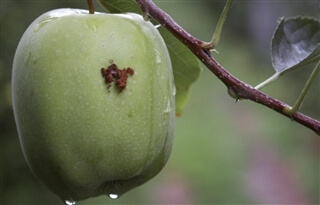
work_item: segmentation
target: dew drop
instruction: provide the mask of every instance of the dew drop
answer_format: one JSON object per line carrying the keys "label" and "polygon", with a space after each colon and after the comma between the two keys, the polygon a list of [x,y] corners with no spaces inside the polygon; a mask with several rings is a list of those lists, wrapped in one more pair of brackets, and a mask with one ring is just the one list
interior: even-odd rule
{"label": "dew drop", "polygon": [[161,58],[160,53],[158,50],[154,49],[154,50],[156,57],[156,62],[159,63],[161,62]]}
{"label": "dew drop", "polygon": [[173,88],[172,95],[175,96],[176,96],[176,86],[173,86]]}
{"label": "dew drop", "polygon": [[75,201],[69,200],[65,200],[65,204],[68,205],[75,205],[77,203]]}
{"label": "dew drop", "polygon": [[109,198],[113,199],[117,199],[118,197],[118,195],[116,194],[109,194]]}
{"label": "dew drop", "polygon": [[171,112],[172,108],[172,106],[170,100],[168,100],[167,105],[164,111],[164,113],[168,113]]}
{"label": "dew drop", "polygon": [[57,19],[57,17],[53,16],[49,17],[51,16],[47,17],[38,23],[34,28],[34,32],[37,32],[42,26],[51,21]]}

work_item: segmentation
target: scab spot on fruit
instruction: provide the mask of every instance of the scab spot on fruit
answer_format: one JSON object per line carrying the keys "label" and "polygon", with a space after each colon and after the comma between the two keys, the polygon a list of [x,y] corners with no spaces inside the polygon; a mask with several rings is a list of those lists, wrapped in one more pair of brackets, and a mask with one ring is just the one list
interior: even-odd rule
{"label": "scab spot on fruit", "polygon": [[[130,67],[120,70],[117,65],[113,63],[106,69],[107,68],[101,68],[101,73],[105,80],[105,83],[108,84],[108,90],[111,86],[111,84],[113,81],[115,85],[118,89],[119,87],[119,92],[121,92],[126,88],[127,84],[128,74],[131,76],[135,75],[134,74],[134,70],[131,68]],[[111,59],[110,62],[112,61],[113,62]]]}

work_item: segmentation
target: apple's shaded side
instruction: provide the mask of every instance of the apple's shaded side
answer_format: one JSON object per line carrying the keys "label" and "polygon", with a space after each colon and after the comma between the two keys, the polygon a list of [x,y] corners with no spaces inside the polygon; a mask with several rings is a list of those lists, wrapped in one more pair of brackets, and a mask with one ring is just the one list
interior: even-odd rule
{"label": "apple's shaded side", "polygon": [[[174,97],[175,93],[170,59],[165,45],[160,35],[151,23],[144,21],[141,16],[134,14],[117,15],[105,14],[88,14],[85,10],[61,9],[51,11],[42,15],[32,23],[24,34],[18,46],[14,59],[12,80],[13,84],[13,107],[21,145],[28,164],[35,175],[64,200],[72,200],[76,201],[103,194],[113,194],[120,195],[154,177],[163,167],[167,161],[172,147],[174,131],[175,105]],[[101,75],[101,67],[107,68],[113,62],[120,68],[132,67],[136,73],[128,79],[126,89],[120,92],[113,84],[109,89]]]}

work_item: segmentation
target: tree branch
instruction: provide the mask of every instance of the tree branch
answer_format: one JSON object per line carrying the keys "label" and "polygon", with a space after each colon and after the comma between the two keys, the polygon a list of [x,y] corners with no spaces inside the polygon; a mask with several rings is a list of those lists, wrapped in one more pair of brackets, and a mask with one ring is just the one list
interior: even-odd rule
{"label": "tree branch", "polygon": [[162,10],[151,1],[153,0],[136,0],[142,11],[145,17],[151,17],[155,19],[164,27],[168,30],[191,50],[213,74],[217,76],[227,87],[230,94],[235,96],[238,99],[247,99],[263,105],[307,127],[312,130],[318,135],[320,135],[320,121],[317,120],[298,112],[290,116],[283,111],[290,106],[282,102],[267,95],[247,84],[241,81],[232,75],[215,60],[211,55],[209,49],[203,48],[204,42],[194,37],[187,32],[172,19],[167,13]]}

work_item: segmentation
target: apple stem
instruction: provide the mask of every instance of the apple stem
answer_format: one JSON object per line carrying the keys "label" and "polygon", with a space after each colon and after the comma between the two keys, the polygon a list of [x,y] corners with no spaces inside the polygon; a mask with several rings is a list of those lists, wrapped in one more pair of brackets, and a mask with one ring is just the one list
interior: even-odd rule
{"label": "apple stem", "polygon": [[94,12],[94,5],[92,0],[87,0],[89,9],[89,13],[92,14],[94,14],[95,10]]}

